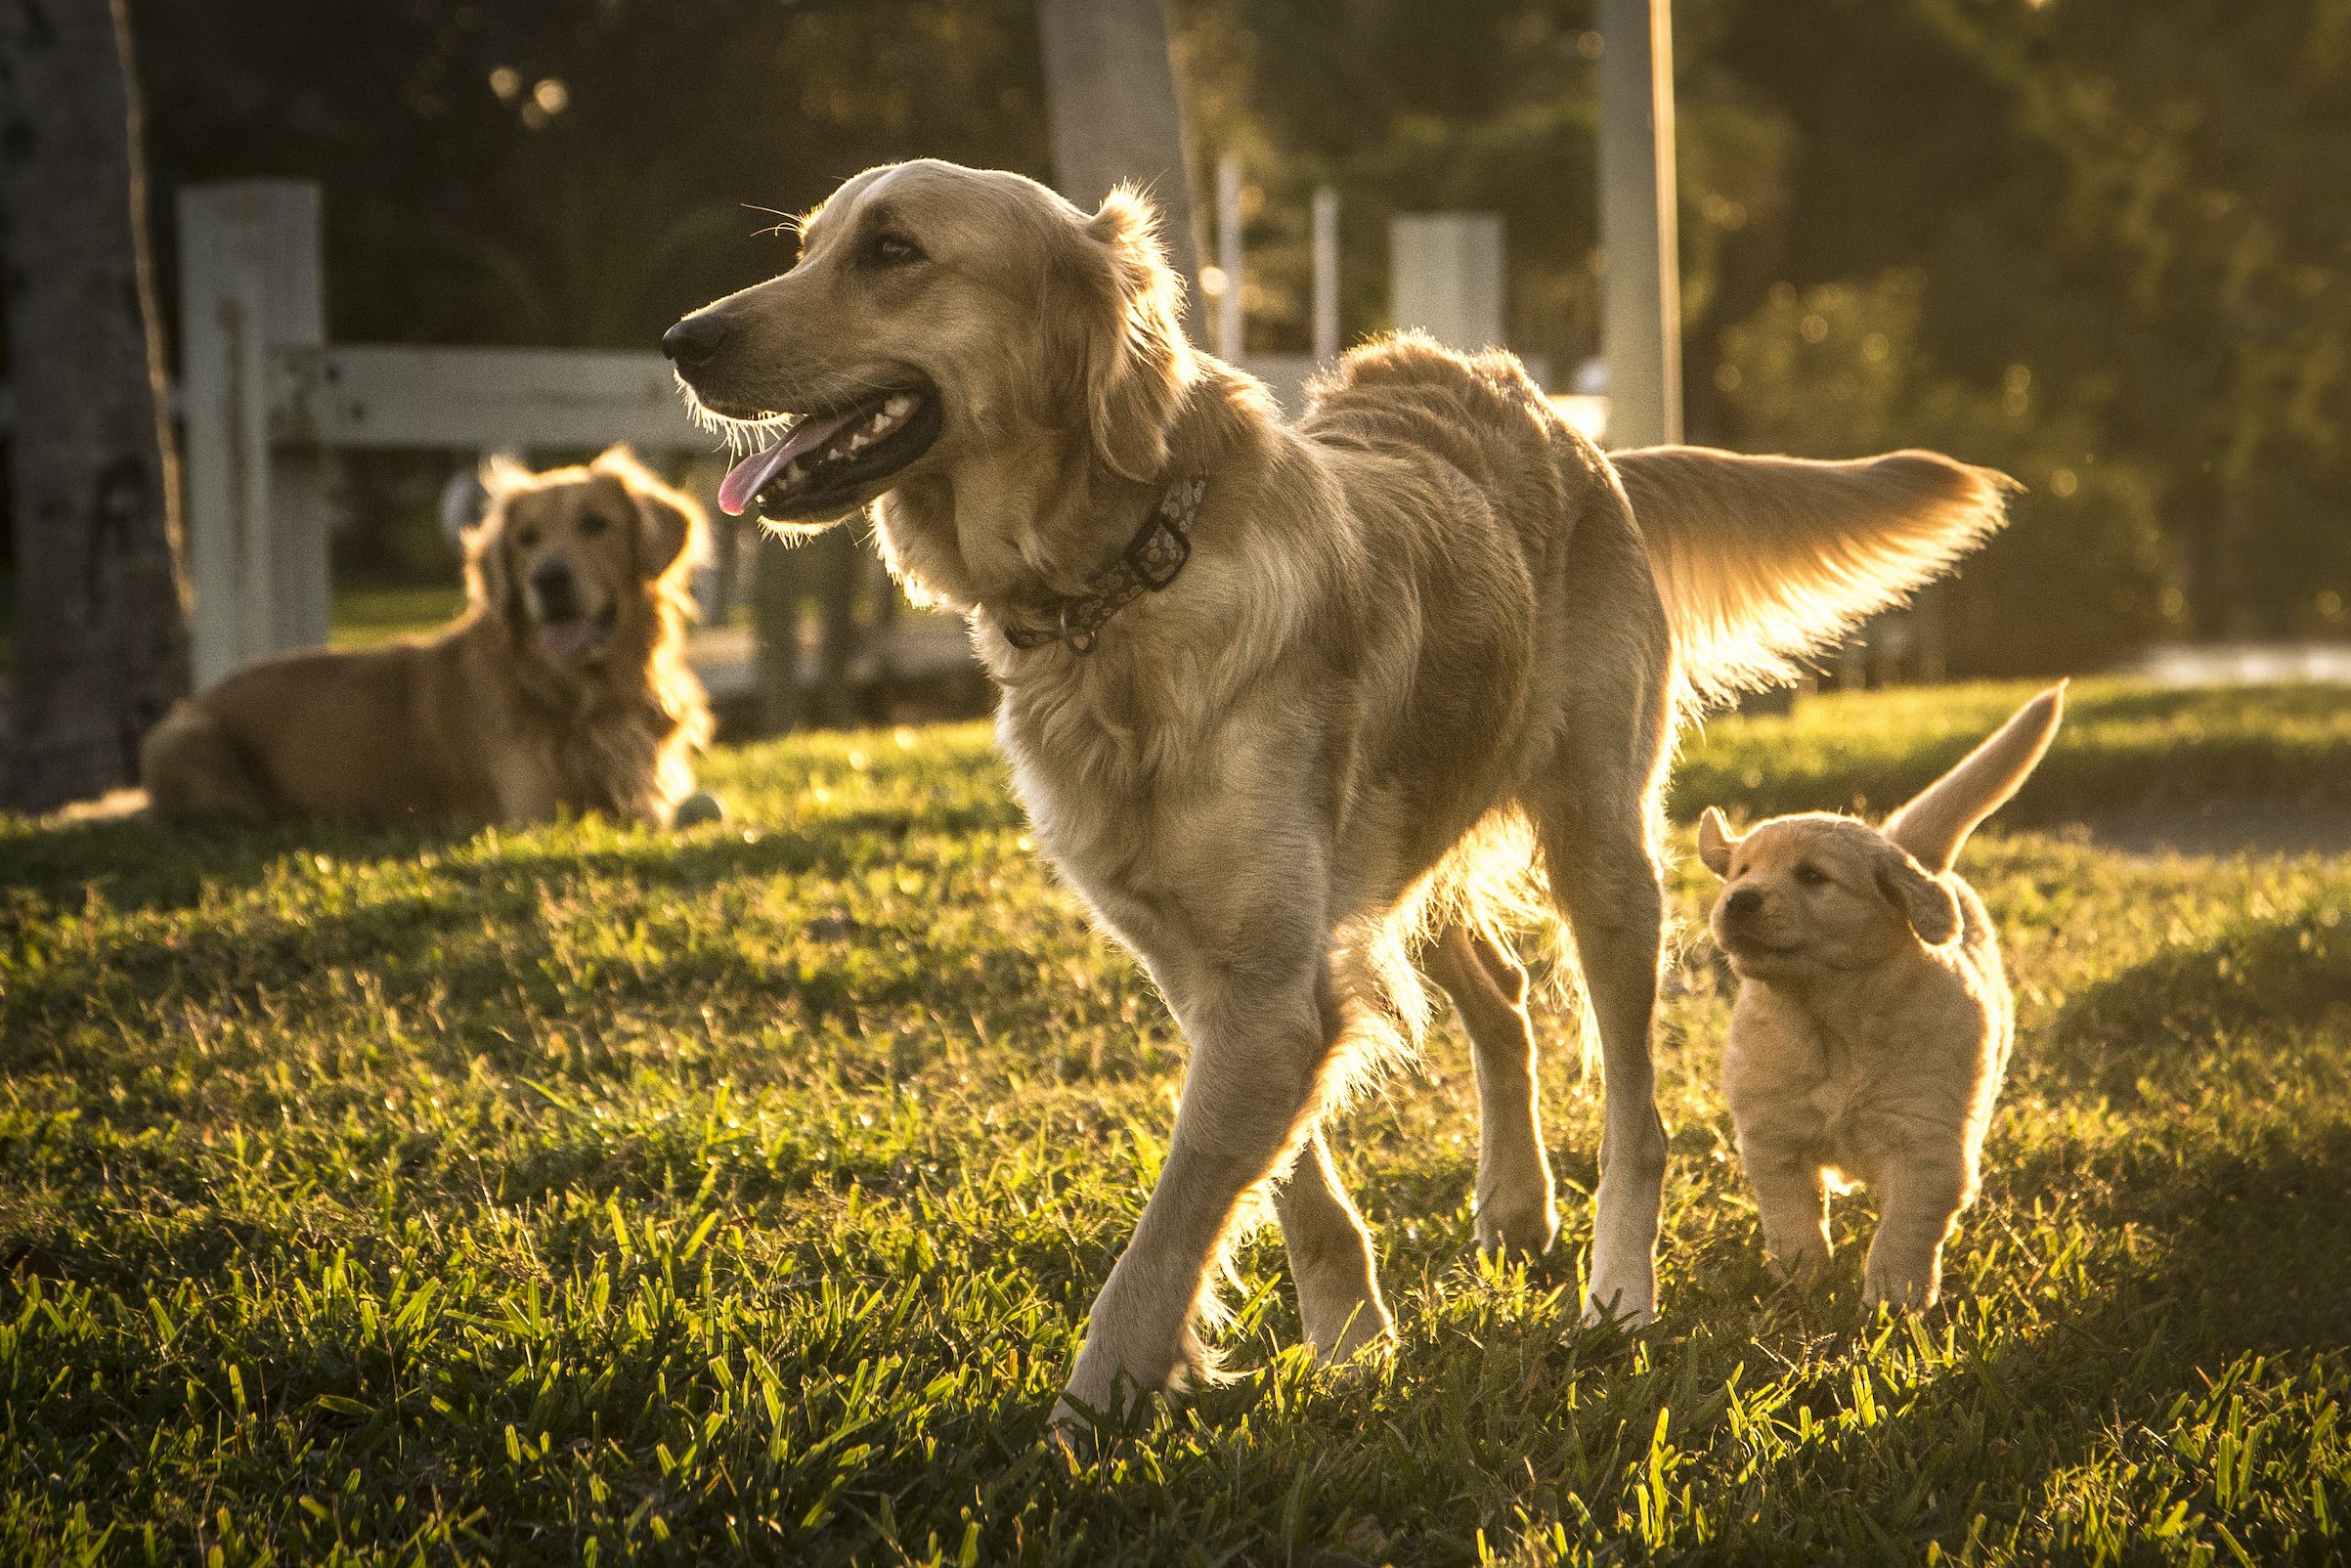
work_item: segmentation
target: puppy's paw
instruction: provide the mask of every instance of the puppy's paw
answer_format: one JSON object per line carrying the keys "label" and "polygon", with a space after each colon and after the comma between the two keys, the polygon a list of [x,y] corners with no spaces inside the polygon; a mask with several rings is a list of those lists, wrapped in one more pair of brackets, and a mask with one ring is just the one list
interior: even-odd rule
{"label": "puppy's paw", "polygon": [[1831,1266],[1831,1254],[1825,1242],[1813,1242],[1768,1253],[1767,1264],[1775,1278],[1789,1285],[1801,1287],[1812,1286],[1825,1277]]}
{"label": "puppy's paw", "polygon": [[1916,1271],[1873,1264],[1864,1273],[1864,1303],[1871,1311],[1882,1305],[1900,1311],[1924,1310],[1936,1304],[1939,1296],[1938,1270]]}

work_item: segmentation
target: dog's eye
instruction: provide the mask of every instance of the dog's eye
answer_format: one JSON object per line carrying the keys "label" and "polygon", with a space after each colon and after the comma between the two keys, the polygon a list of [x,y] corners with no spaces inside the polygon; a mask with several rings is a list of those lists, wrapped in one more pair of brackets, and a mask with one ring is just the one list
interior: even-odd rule
{"label": "dog's eye", "polygon": [[608,525],[608,520],[602,513],[588,512],[582,516],[578,525],[578,532],[584,537],[593,537],[602,533]]}
{"label": "dog's eye", "polygon": [[873,238],[866,246],[865,259],[874,265],[888,267],[902,265],[924,259],[924,253],[919,246],[905,237],[891,233],[884,233]]}
{"label": "dog's eye", "polygon": [[1796,880],[1804,886],[1816,888],[1827,884],[1831,879],[1821,868],[1814,864],[1807,862],[1799,864],[1794,873]]}
{"label": "dog's eye", "polygon": [[541,537],[538,529],[534,527],[525,527],[518,530],[515,537],[515,542],[518,546],[526,550],[536,548],[540,542]]}

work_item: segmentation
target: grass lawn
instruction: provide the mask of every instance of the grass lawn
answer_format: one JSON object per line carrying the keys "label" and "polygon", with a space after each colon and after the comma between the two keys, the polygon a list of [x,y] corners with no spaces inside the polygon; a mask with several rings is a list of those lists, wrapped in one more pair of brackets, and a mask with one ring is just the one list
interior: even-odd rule
{"label": "grass lawn", "polygon": [[336,589],[332,597],[331,645],[338,647],[366,647],[413,633],[432,631],[454,619],[464,606],[463,588],[454,583],[444,586],[407,587],[349,587]]}
{"label": "grass lawn", "polygon": [[[1043,871],[980,727],[794,740],[718,755],[705,772],[738,819],[677,836],[592,823],[451,837],[327,828],[196,838],[136,822],[0,829],[0,1560],[667,1559],[1237,1564],[1620,1560],[2337,1562],[2351,1502],[2351,872],[2341,860],[2124,858],[2032,827],[2079,810],[2205,789],[2351,803],[2351,707],[2336,693],[2170,695],[2079,686],[2068,731],[2002,833],[1981,838],[1965,864],[2004,927],[2023,1012],[2020,1051],[1988,1147],[1986,1192],[1950,1253],[1946,1306],[1910,1322],[1862,1316],[1857,1270],[1868,1202],[1838,1205],[1839,1270],[1817,1295],[1777,1289],[1764,1270],[1712,1069],[1727,1000],[1695,939],[1664,1015],[1662,1087],[1673,1140],[1661,1325],[1635,1339],[1573,1327],[1598,1106],[1563,1060],[1546,1069],[1549,1140],[1570,1206],[1561,1247],[1530,1271],[1484,1268],[1470,1258],[1474,1088],[1458,1037],[1338,1126],[1339,1161],[1373,1226],[1402,1340],[1392,1358],[1322,1372],[1305,1361],[1277,1239],[1244,1251],[1233,1383],[1158,1410],[1146,1431],[1080,1467],[1040,1444],[1043,1417],[1164,1148],[1183,1052],[1160,1005]],[[1689,748],[1675,813],[1894,802],[2023,695],[1995,688],[1819,700],[1791,720],[1720,720]],[[1693,923],[1709,889],[1685,860],[1674,903]]]}

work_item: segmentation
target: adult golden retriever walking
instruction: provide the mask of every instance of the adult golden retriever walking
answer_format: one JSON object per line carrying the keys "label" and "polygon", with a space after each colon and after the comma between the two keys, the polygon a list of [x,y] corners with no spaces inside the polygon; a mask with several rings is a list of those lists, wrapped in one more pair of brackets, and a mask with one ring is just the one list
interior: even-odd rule
{"label": "adult golden retriever walking", "polygon": [[388,820],[530,822],[588,809],[664,823],[692,786],[691,756],[712,731],[704,691],[684,661],[690,576],[708,530],[700,504],[656,479],[625,448],[611,448],[588,464],[535,473],[504,460],[484,467],[492,507],[467,540],[467,612],[435,635],[361,651],[311,650],[247,664],[171,713],[144,744],[142,774],[152,811],[166,820],[226,819],[253,822],[320,815]]}
{"label": "adult golden retriever walking", "polygon": [[1649,1037],[1660,948],[1659,794],[1677,714],[1692,698],[1763,677],[1931,575],[1999,525],[2001,479],[1923,452],[1838,465],[1676,449],[1604,457],[1565,424],[1506,354],[1465,358],[1413,336],[1359,347],[1314,388],[1305,416],[1289,425],[1258,381],[1187,346],[1150,207],[1121,193],[1089,216],[1028,179],[923,160],[857,175],[806,221],[797,267],[682,320],[664,340],[700,408],[727,422],[799,416],[731,473],[720,500],[787,523],[831,520],[879,496],[882,548],[914,594],[961,608],[1002,691],[998,731],[1040,840],[1102,923],[1138,953],[1191,1040],[1192,1058],[1167,1159],[1132,1241],[1100,1292],[1057,1422],[1212,1366],[1197,1328],[1245,1198],[1269,1180],[1316,1349],[1337,1357],[1388,1331],[1366,1229],[1338,1183],[1319,1123],[1363,1065],[1412,1039],[1423,1010],[1419,967],[1455,997],[1474,1040],[1485,1113],[1476,1209],[1482,1244],[1540,1252],[1558,1224],[1539,1127],[1524,976],[1505,943],[1513,895],[1540,865],[1569,929],[1600,1039],[1607,1102],[1588,1310],[1639,1323],[1650,1318],[1666,1140],[1654,1104]]}

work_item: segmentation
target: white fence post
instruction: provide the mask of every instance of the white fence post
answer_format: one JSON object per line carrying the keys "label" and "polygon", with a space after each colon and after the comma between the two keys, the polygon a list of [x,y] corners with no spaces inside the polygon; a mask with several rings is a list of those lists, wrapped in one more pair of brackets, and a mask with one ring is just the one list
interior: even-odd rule
{"label": "white fence post", "polygon": [[314,449],[273,454],[271,421],[280,348],[319,348],[324,342],[318,190],[305,182],[254,180],[190,187],[179,193],[187,518],[195,614],[192,637],[195,679],[199,689],[252,657],[324,642],[329,627],[324,457]]}
{"label": "white fence post", "polygon": [[1312,252],[1313,268],[1312,302],[1313,352],[1317,365],[1328,365],[1336,359],[1340,350],[1338,225],[1338,195],[1332,187],[1317,187],[1312,197]]}
{"label": "white fence post", "polygon": [[1396,215],[1391,221],[1391,294],[1394,323],[1400,328],[1418,327],[1449,347],[1468,352],[1504,345],[1504,228],[1499,213],[1455,212]]}
{"label": "white fence post", "polygon": [[1680,334],[1678,291],[1673,70],[1669,0],[1601,0],[1598,17],[1603,48],[1599,64],[1601,240],[1604,254],[1602,346],[1608,372],[1610,445],[1629,446],[1677,442],[1681,439]]}
{"label": "white fence post", "polygon": [[1217,233],[1218,266],[1221,278],[1216,324],[1216,354],[1229,362],[1238,363],[1242,356],[1244,332],[1243,267],[1243,179],[1239,157],[1229,152],[1219,157],[1217,168]]}

